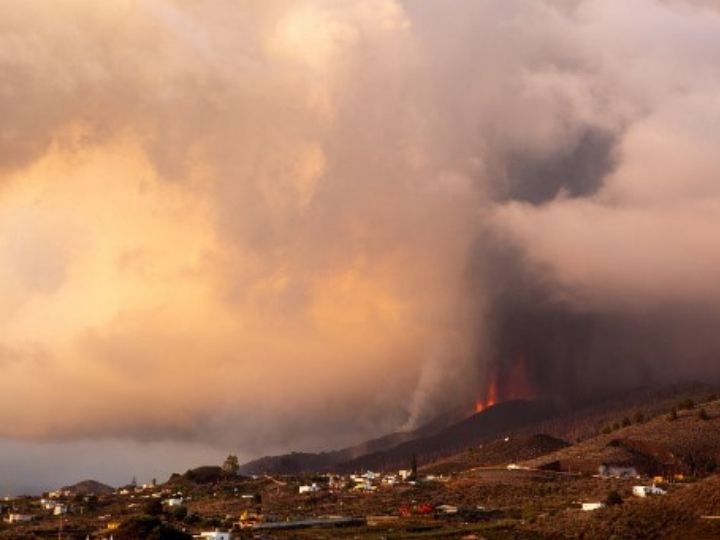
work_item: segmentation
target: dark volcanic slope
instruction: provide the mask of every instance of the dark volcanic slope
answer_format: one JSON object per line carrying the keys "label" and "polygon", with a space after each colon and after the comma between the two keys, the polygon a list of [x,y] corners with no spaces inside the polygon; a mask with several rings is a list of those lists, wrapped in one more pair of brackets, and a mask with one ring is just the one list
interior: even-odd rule
{"label": "dark volcanic slope", "polygon": [[412,431],[393,433],[339,450],[319,453],[295,452],[283,455],[262,457],[242,465],[239,472],[246,475],[259,474],[295,474],[315,472],[328,472],[337,470],[339,465],[368,454],[382,452],[412,440],[431,436],[464,419],[471,415],[472,411],[465,408],[456,408],[436,417],[427,423]]}
{"label": "dark volcanic slope", "polygon": [[528,436],[513,436],[506,440],[502,438],[492,442],[474,447],[452,456],[420,468],[424,474],[446,474],[459,472],[478,467],[505,465],[535,458],[551,453],[569,446],[567,442],[549,435],[540,434]]}
{"label": "dark volcanic slope", "polygon": [[406,442],[386,451],[370,454],[339,464],[336,468],[341,471],[354,471],[366,469],[379,470],[408,467],[414,454],[420,463],[432,461],[458,452],[479,444],[490,441],[525,426],[549,417],[556,413],[555,407],[547,403],[522,400],[515,400],[502,403],[472,416],[433,435]]}

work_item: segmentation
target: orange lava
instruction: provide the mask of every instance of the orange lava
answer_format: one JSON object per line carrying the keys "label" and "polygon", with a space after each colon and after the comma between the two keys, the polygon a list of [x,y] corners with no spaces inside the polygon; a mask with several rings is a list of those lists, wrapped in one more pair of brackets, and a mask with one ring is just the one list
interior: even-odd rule
{"label": "orange lava", "polygon": [[529,376],[527,363],[523,355],[519,354],[516,359],[509,368],[500,373],[496,370],[488,379],[488,385],[483,393],[483,397],[475,402],[475,412],[478,413],[494,405],[503,401],[517,399],[527,399],[532,398],[534,394],[533,387]]}
{"label": "orange lava", "polygon": [[484,399],[476,401],[475,405],[475,409],[476,413],[480,412],[494,405],[498,402],[497,391],[497,380],[496,376],[493,376],[487,389]]}

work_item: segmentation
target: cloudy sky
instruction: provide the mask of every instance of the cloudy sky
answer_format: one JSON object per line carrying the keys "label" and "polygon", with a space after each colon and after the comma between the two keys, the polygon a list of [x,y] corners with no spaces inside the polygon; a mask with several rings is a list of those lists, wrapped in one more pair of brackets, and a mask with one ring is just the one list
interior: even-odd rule
{"label": "cloudy sky", "polygon": [[114,484],[218,462],[231,451],[246,459],[273,452],[335,448],[420,422],[445,408],[479,398],[490,376],[521,357],[529,366],[534,395],[564,394],[565,373],[594,388],[608,365],[621,366],[627,381],[714,373],[720,349],[717,310],[720,306],[720,2],[715,0],[481,0],[210,0],[200,3],[187,0],[5,0],[0,9],[0,493],[39,489],[91,477]]}

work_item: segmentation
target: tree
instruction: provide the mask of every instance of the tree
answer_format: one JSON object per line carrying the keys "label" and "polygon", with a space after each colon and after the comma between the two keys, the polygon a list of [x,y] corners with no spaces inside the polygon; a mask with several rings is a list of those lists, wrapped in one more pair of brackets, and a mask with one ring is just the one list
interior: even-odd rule
{"label": "tree", "polygon": [[161,522],[159,518],[150,516],[135,516],[122,523],[115,536],[119,540],[136,540],[140,539],[153,540],[191,540],[191,536],[172,527]]}
{"label": "tree", "polygon": [[416,454],[412,453],[411,464],[411,473],[409,479],[409,480],[414,481],[417,479],[417,467],[418,469]]}
{"label": "tree", "polygon": [[645,418],[644,415],[641,411],[637,411],[639,412],[636,412],[633,419],[636,424],[640,424],[644,422]]}
{"label": "tree", "polygon": [[238,458],[236,455],[230,454],[225,460],[222,466],[223,471],[228,474],[233,475],[237,475],[239,471],[240,467]]}
{"label": "tree", "polygon": [[624,417],[622,421],[622,426],[625,427],[629,426],[631,425],[631,421],[628,417]]}
{"label": "tree", "polygon": [[698,413],[698,418],[701,420],[705,421],[709,419],[709,417],[705,409],[706,408],[701,408]]}
{"label": "tree", "polygon": [[614,506],[623,504],[623,499],[619,492],[615,490],[613,490],[608,493],[605,503],[608,506]]}
{"label": "tree", "polygon": [[678,417],[676,408],[673,408],[668,415],[667,418],[668,421],[673,421],[677,420]]}
{"label": "tree", "polygon": [[158,499],[152,499],[146,503],[145,508],[145,512],[150,516],[160,516],[163,512],[163,507],[162,502]]}
{"label": "tree", "polygon": [[173,518],[177,520],[183,520],[187,517],[188,513],[188,509],[184,506],[180,506],[173,509],[172,514]]}
{"label": "tree", "polygon": [[602,434],[607,434],[611,433],[612,429],[611,426],[607,425],[602,430]]}

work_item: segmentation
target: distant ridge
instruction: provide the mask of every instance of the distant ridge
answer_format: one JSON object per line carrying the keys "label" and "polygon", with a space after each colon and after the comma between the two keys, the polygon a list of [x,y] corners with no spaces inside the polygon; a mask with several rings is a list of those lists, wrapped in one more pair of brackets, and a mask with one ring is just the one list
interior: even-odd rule
{"label": "distant ridge", "polygon": [[240,469],[240,474],[297,474],[313,472],[347,472],[364,469],[380,470],[401,467],[408,467],[413,453],[424,463],[463,450],[470,446],[491,440],[501,435],[550,417],[558,411],[550,403],[521,400],[512,400],[474,414],[466,409],[458,409],[441,416],[413,431],[392,434],[341,450],[322,453],[295,453],[266,457],[244,464]]}
{"label": "distant ridge", "polygon": [[313,472],[331,472],[337,470],[342,464],[369,454],[385,451],[412,440],[433,435],[454,424],[472,415],[474,411],[470,408],[460,407],[447,411],[412,431],[393,433],[366,441],[362,443],[338,450],[317,453],[297,452],[274,456],[266,456],[241,465],[239,472],[246,475],[261,474],[297,474]]}
{"label": "distant ridge", "polygon": [[67,491],[74,495],[101,495],[114,493],[115,488],[94,480],[84,480],[72,485],[61,488],[62,491]]}

